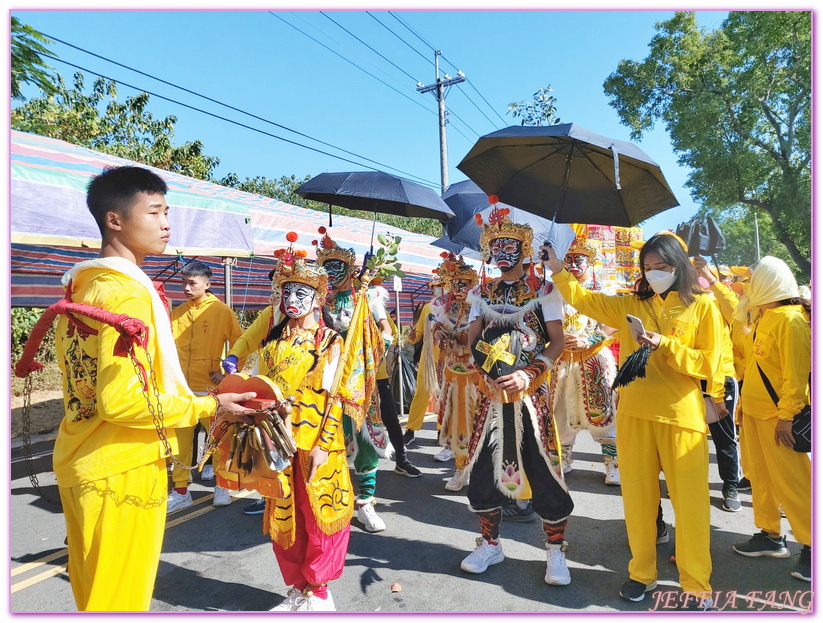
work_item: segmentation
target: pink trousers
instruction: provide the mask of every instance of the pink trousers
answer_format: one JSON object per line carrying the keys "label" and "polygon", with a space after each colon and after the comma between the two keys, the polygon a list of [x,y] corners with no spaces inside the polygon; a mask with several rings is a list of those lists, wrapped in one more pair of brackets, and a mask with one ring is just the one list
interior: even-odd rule
{"label": "pink trousers", "polygon": [[350,527],[347,523],[344,529],[332,535],[325,534],[316,523],[310,504],[299,462],[295,460],[293,464],[294,473],[293,478],[294,488],[292,495],[296,528],[295,542],[286,550],[273,541],[273,547],[284,581],[300,590],[305,589],[307,585],[323,585],[332,580],[339,578],[343,572],[350,534]]}

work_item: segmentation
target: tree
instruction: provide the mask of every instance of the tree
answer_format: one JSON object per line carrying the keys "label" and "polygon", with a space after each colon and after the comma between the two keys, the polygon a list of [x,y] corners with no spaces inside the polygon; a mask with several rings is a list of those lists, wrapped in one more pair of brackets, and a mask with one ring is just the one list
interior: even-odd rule
{"label": "tree", "polygon": [[11,99],[26,101],[21,92],[21,85],[25,83],[34,84],[47,94],[55,92],[55,86],[49,74],[45,70],[52,68],[44,63],[39,54],[53,54],[45,45],[52,42],[30,26],[22,24],[16,17],[11,17]]}
{"label": "tree", "polygon": [[149,95],[145,93],[127,97],[124,102],[117,101],[116,82],[100,78],[96,78],[90,94],[84,91],[83,73],[77,72],[74,76],[73,88],[68,88],[58,73],[54,94],[34,98],[11,111],[12,128],[19,130],[62,140],[165,170],[204,180],[210,180],[214,169],[219,163],[219,158],[204,155],[202,141],[192,141],[179,146],[173,145],[175,116],[171,115],[158,120],[147,110]]}
{"label": "tree", "polygon": [[[216,183],[243,191],[267,196],[286,203],[328,213],[328,205],[314,201],[307,201],[294,192],[298,187],[310,179],[310,175],[300,179],[294,175],[282,177],[278,180],[270,180],[265,177],[246,178],[242,183],[236,174],[231,173]],[[377,221],[412,232],[438,237],[443,235],[442,225],[435,219],[410,218],[378,213],[375,217]],[[374,212],[347,209],[337,206],[331,206],[332,214],[336,214],[369,220],[375,219]]]}
{"label": "tree", "polygon": [[622,122],[632,128],[632,137],[637,139],[659,119],[664,121],[680,163],[692,168],[687,184],[694,199],[720,215],[729,216],[755,210],[766,231],[772,230],[803,278],[809,278],[811,267],[811,167],[811,13],[797,11],[731,12],[719,29],[709,32],[698,28],[693,12],[677,12],[671,20],[656,24],[657,34],[651,39],[649,56],[641,62],[622,60],[603,86]]}
{"label": "tree", "polygon": [[560,120],[556,115],[556,98],[549,94],[554,90],[549,84],[546,88],[541,88],[533,94],[534,101],[530,105],[523,100],[519,102],[513,102],[508,105],[508,110],[514,118],[521,117],[521,125],[526,125],[535,126],[559,124]]}

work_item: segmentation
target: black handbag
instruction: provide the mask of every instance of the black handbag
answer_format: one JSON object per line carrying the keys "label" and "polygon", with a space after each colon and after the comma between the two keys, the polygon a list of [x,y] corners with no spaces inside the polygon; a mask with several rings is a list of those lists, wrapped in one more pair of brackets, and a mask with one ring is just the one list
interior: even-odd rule
{"label": "black handbag", "polygon": [[[792,435],[795,439],[795,443],[793,449],[797,452],[806,453],[811,452],[811,405],[806,405],[800,412],[795,415],[792,421]],[[759,372],[766,388],[773,402],[777,405],[779,400],[778,396],[769,380],[758,364],[756,363]]]}

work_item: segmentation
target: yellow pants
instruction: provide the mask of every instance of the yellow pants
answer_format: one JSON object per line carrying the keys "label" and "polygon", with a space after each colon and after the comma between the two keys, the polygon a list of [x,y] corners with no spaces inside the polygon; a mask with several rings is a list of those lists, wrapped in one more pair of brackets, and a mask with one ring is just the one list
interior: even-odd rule
{"label": "yellow pants", "polygon": [[68,572],[77,607],[81,611],[149,611],[160,556],[167,505],[167,481],[164,458],[153,463],[130,470],[122,474],[72,487],[59,489],[66,522],[68,541]]}
{"label": "yellow pants", "polygon": [[752,500],[756,527],[771,533],[781,533],[781,519],[778,506],[782,506],[796,540],[803,545],[811,545],[811,464],[808,455],[775,443],[774,436],[778,418],[762,420],[744,414],[740,434],[741,448],[747,469],[748,477],[752,484]]}
{"label": "yellow pants", "polygon": [[708,443],[706,434],[670,425],[619,414],[617,428],[617,453],[621,458],[620,471],[625,520],[632,557],[628,567],[630,578],[648,585],[657,580],[656,518],[660,501],[659,472],[663,470],[675,513],[676,539],[675,553],[682,591],[698,593],[712,591],[709,582],[712,569],[710,550],[710,499],[708,481]]}
{"label": "yellow pants", "polygon": [[425,416],[429,409],[429,405],[431,401],[433,392],[423,384],[423,374],[422,369],[417,376],[417,384],[415,394],[409,409],[409,414],[406,429],[412,431],[421,430]]}
{"label": "yellow pants", "polygon": [[[176,428],[175,432],[178,442],[178,454],[174,456],[181,462],[188,466],[193,455],[194,443],[194,432],[196,427]],[[173,468],[172,479],[175,487],[187,487],[192,472],[182,469],[175,464]],[[199,420],[207,432],[210,430],[210,418],[204,418]]]}

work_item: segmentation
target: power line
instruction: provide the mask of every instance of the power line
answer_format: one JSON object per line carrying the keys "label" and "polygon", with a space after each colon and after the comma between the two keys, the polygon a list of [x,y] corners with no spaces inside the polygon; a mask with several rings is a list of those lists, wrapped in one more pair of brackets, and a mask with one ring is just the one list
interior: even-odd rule
{"label": "power line", "polygon": [[322,15],[328,19],[333,23],[353,37],[368,48],[407,76],[416,83],[420,81],[414,77],[386,57],[350,31],[329,16],[324,11],[319,11],[321,15]]}
{"label": "power line", "polygon": [[424,55],[396,33],[392,29],[387,26],[370,12],[366,10],[366,13],[397,38],[406,45],[430,64],[434,65],[434,62],[429,58]]}
{"label": "power line", "polygon": [[270,10],[270,14],[317,43],[340,58],[344,60],[399,94],[410,101],[432,114],[436,114],[418,101],[405,94],[355,63],[298,28]]}
{"label": "power line", "polygon": [[470,103],[489,121],[495,129],[498,129],[496,125],[477,105],[463,90],[458,91],[463,94]]}
{"label": "power line", "polygon": [[510,125],[510,122],[506,121],[488,101],[480,92],[471,81],[467,77],[467,81],[469,84],[477,93],[489,107],[500,119],[503,123],[506,126]]}
{"label": "power line", "polygon": [[53,40],[85,53],[136,73],[150,78],[159,82],[232,110],[288,131],[326,146],[389,169],[408,175],[403,171],[329,143],[270,120],[264,118],[194,91],[132,67],[95,53],[50,35],[44,35]]}
{"label": "power line", "polygon": [[[379,169],[309,146],[291,140],[216,114],[152,92],[119,80],[48,54],[41,53],[42,57],[50,59],[89,73],[118,83],[125,86],[158,98],[235,125],[282,141],[300,147],[346,162],[372,170],[379,171]],[[440,185],[425,180],[420,183],[436,188]],[[397,169],[392,169],[419,180],[424,179],[401,171]]]}
{"label": "power line", "polygon": [[414,35],[428,47],[434,51],[435,50],[434,46],[433,46],[426,41],[415,31],[392,11],[388,11],[389,14]]}

